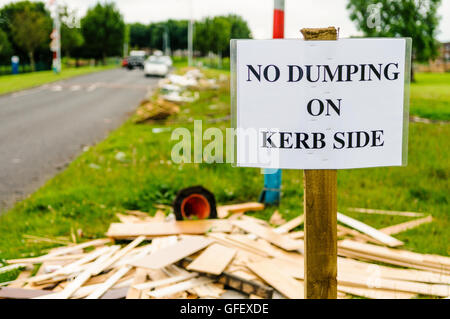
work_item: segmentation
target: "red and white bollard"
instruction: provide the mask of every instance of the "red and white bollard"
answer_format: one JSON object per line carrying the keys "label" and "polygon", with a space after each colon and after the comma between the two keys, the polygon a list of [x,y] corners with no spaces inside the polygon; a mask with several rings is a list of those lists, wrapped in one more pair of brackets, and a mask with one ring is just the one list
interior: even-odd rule
{"label": "red and white bollard", "polygon": [[274,0],[274,9],[273,30],[273,38],[276,39],[284,38],[284,16],[285,4],[285,0]]}

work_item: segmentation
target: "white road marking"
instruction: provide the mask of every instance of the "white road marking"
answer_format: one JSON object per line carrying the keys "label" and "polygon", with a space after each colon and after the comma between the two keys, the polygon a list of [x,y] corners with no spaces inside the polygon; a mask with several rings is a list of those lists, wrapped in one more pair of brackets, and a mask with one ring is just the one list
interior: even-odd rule
{"label": "white road marking", "polygon": [[62,86],[58,85],[55,85],[51,87],[51,91],[55,92],[59,92],[63,90]]}

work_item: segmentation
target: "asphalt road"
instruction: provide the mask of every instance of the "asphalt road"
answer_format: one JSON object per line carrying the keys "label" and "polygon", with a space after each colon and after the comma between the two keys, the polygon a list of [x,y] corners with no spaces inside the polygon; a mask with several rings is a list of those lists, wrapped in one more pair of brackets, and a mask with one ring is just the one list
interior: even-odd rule
{"label": "asphalt road", "polygon": [[119,126],[136,108],[139,103],[156,84],[158,80],[154,78],[145,78],[141,70],[129,71],[121,68],[82,76],[7,95],[0,96],[0,214],[12,206],[15,202],[24,198],[37,189],[80,154],[85,146],[92,145],[104,139],[110,131]]}

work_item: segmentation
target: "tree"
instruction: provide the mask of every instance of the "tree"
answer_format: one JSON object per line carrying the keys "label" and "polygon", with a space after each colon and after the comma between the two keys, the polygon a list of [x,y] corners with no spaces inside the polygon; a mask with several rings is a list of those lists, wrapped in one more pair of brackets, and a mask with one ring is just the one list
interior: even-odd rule
{"label": "tree", "polygon": [[11,32],[15,43],[27,52],[29,58],[32,71],[35,71],[35,63],[34,54],[36,49],[49,38],[51,27],[47,18],[46,15],[38,11],[35,11],[26,6],[23,11],[16,13],[13,17],[11,25]]}
{"label": "tree", "polygon": [[67,6],[65,6],[59,9],[61,22],[61,50],[63,55],[67,57],[77,57],[76,54],[78,50],[84,43],[84,39],[82,35],[78,20],[76,16],[76,12],[69,10]]}
{"label": "tree", "polygon": [[121,56],[122,52],[125,34],[125,24],[122,16],[113,3],[109,3],[101,4],[99,3],[88,10],[86,15],[81,21],[81,29],[85,42],[84,46],[91,57],[96,59],[96,62],[101,59],[104,64],[107,56]]}
{"label": "tree", "polygon": [[207,18],[195,24],[194,45],[195,49],[205,55],[211,51],[224,56],[229,56],[229,43],[230,39],[234,39],[251,38],[251,32],[246,22],[240,16],[234,15],[229,15],[227,16],[219,16],[211,18]]}
{"label": "tree", "polygon": [[[0,30],[6,33],[7,36],[12,48],[12,54],[19,56],[22,62],[29,59],[29,52],[16,42],[13,36],[12,26],[15,15],[22,12],[27,8],[31,11],[41,13],[47,21],[46,26],[47,31],[50,32],[52,21],[49,13],[46,9],[43,2],[18,1],[20,2],[9,3],[0,9]],[[49,48],[50,38],[46,36],[45,40],[35,49],[34,57],[38,58],[40,62],[44,62],[49,66],[52,59]]]}
{"label": "tree", "polygon": [[0,31],[0,61],[4,63],[10,57],[12,53],[12,48],[7,36],[7,34],[1,30]]}
{"label": "tree", "polygon": [[[349,0],[347,7],[350,12],[350,18],[356,22],[358,29],[362,31],[366,36],[375,37],[411,37],[413,42],[413,57],[416,61],[425,62],[438,56],[439,42],[435,39],[438,31],[439,18],[436,12],[442,0]],[[414,73],[412,73],[412,80],[414,80]]]}
{"label": "tree", "polygon": [[143,24],[139,23],[134,23],[129,25],[130,47],[135,48],[146,48],[150,46],[150,31],[149,27]]}

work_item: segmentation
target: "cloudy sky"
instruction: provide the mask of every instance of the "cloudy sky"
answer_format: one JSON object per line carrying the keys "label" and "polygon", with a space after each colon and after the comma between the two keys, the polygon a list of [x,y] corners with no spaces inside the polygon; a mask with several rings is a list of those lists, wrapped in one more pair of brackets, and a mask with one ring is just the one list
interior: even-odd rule
{"label": "cloudy sky", "polygon": [[[190,18],[191,12],[195,20],[207,16],[232,13],[241,15],[248,21],[254,37],[258,39],[270,38],[272,33],[272,20],[273,0],[112,0],[108,0],[115,2],[124,16],[126,22],[138,22],[147,23],[165,20],[169,18],[178,19]],[[299,30],[303,27],[313,27],[336,26],[341,28],[341,37],[346,37],[358,34],[353,22],[348,17],[348,12],[346,8],[347,0],[286,0],[285,34],[287,38],[299,38]],[[450,0],[443,0],[439,12],[442,17],[438,39],[442,41],[450,41]],[[93,6],[98,0],[57,0],[68,4],[70,8],[77,9],[79,15],[84,14],[88,7]],[[0,0],[0,7],[12,0]],[[192,11],[190,5],[191,1],[193,5]]]}

